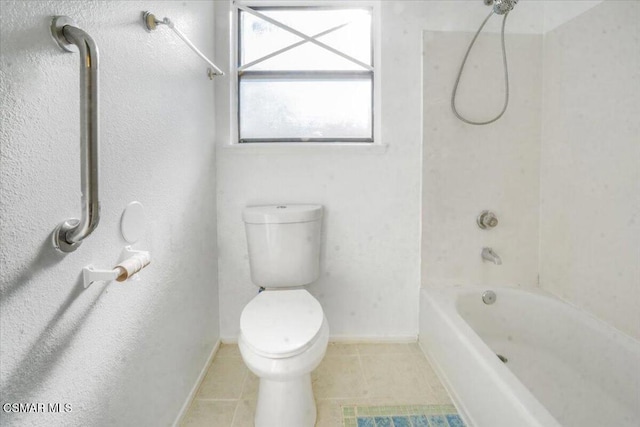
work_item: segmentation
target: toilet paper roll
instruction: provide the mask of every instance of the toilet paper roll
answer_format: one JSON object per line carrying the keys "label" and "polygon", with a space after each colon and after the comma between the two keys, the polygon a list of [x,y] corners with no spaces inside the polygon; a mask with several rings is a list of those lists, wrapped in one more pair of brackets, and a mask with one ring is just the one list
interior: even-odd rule
{"label": "toilet paper roll", "polygon": [[149,253],[141,253],[133,256],[118,264],[115,268],[118,272],[117,281],[121,282],[126,280],[141,270],[145,267],[150,264],[150,257]]}

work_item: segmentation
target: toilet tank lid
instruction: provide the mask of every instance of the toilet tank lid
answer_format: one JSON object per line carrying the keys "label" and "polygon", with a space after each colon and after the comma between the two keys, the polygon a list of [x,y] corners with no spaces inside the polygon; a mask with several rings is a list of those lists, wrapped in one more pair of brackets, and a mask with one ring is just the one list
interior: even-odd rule
{"label": "toilet tank lid", "polygon": [[317,220],[322,217],[323,209],[322,205],[290,204],[284,204],[282,205],[254,206],[246,207],[243,212],[243,219],[245,223],[256,224],[269,224],[292,223],[308,222]]}

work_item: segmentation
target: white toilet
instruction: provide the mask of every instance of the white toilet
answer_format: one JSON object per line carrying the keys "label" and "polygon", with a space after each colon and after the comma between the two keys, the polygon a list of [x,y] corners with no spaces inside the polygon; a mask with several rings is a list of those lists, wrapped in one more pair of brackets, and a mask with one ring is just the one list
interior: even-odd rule
{"label": "white toilet", "polygon": [[252,282],[257,286],[265,289],[249,302],[243,310],[240,322],[239,348],[245,363],[252,372],[260,378],[255,420],[255,427],[313,427],[316,420],[316,408],[312,390],[310,373],[319,365],[327,349],[329,334],[329,327],[319,302],[308,292],[300,287],[316,281],[320,272],[320,258],[322,205],[281,205],[246,207],[243,213],[247,237]]}

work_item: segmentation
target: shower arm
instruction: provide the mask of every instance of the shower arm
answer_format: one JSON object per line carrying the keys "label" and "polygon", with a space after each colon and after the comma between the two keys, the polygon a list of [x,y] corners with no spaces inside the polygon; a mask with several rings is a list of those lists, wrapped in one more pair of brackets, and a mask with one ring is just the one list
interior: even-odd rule
{"label": "shower arm", "polygon": [[99,188],[99,74],[98,69],[99,59],[98,48],[93,39],[72,20],[64,16],[53,17],[51,28],[53,38],[65,52],[79,52],[80,102],[80,139],[82,210],[80,220],[75,218],[67,219],[57,226],[53,233],[53,243],[56,249],[66,253],[73,252],[81,245],[82,241],[92,233],[98,225],[100,217]]}

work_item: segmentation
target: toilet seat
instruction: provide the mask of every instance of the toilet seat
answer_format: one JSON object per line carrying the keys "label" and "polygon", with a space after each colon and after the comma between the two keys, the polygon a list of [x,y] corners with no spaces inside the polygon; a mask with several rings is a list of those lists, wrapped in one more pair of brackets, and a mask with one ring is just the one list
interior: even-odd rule
{"label": "toilet seat", "polygon": [[294,356],[303,352],[313,344],[319,334],[324,318],[323,310],[319,302],[306,290],[276,290],[262,292],[246,305],[241,315],[240,324],[240,329],[245,342],[255,353],[261,356],[271,358],[285,358]]}

